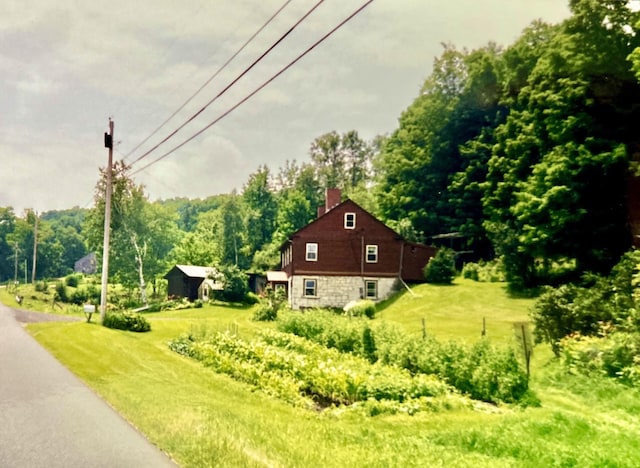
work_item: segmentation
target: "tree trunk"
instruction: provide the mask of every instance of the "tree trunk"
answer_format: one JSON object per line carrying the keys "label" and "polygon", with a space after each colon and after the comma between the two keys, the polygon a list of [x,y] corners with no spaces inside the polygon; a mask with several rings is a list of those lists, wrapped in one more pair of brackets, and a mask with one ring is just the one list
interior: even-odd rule
{"label": "tree trunk", "polygon": [[135,257],[138,271],[140,288],[140,298],[142,303],[146,306],[148,305],[148,300],[146,288],[146,284],[144,278],[143,263],[146,252],[147,245],[144,241],[141,249],[138,243],[135,235],[132,235],[132,242],[136,253]]}

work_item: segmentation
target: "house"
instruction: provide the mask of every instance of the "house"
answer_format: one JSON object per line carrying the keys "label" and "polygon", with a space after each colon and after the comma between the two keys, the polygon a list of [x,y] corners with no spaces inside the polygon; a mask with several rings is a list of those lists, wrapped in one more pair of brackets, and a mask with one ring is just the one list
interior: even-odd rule
{"label": "house", "polygon": [[78,273],[87,274],[95,274],[97,271],[97,261],[95,253],[91,252],[75,262],[74,265],[74,272]]}
{"label": "house", "polygon": [[168,296],[172,297],[183,297],[193,301],[197,299],[206,300],[210,300],[212,291],[223,289],[223,285],[210,277],[216,275],[216,270],[211,267],[184,265],[176,265],[163,277],[168,280]]}
{"label": "house", "polygon": [[274,285],[286,281],[289,304],[294,309],[313,307],[343,307],[350,302],[364,298],[379,301],[388,297],[400,287],[400,282],[424,282],[423,268],[431,257],[435,255],[436,248],[406,241],[398,234],[351,200],[340,202],[341,194],[339,189],[327,189],[325,205],[319,211],[319,217],[290,236],[281,248],[281,274],[272,276]]}

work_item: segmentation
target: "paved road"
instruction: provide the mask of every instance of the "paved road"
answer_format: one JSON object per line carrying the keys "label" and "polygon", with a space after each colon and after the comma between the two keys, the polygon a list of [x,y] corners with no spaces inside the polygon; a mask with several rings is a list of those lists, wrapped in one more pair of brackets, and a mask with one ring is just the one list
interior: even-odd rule
{"label": "paved road", "polygon": [[39,316],[8,308],[0,303],[0,468],[26,468],[45,467],[49,468],[136,467],[162,467],[175,466],[169,458],[155,447],[47,352],[24,331],[19,321],[35,321]]}

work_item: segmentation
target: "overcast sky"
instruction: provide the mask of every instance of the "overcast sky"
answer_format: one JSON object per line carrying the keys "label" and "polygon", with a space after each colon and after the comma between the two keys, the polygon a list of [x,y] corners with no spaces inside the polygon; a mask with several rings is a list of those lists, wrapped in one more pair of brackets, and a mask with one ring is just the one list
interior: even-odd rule
{"label": "overcast sky", "polygon": [[[103,133],[108,130],[108,118],[115,120],[115,158],[122,159],[194,93],[286,0],[114,0],[107,2],[79,0],[1,0],[0,13],[0,206],[12,206],[18,215],[27,207],[40,211],[91,206],[99,168],[106,165],[107,151],[103,146]],[[364,11],[254,97],[186,146],[134,177],[145,186],[151,199],[181,197],[197,198],[241,189],[250,174],[264,163],[275,173],[287,160],[308,161],[308,148],[313,139],[332,130],[342,133],[354,129],[367,139],[395,130],[400,113],[414,100],[444,42],[467,48],[480,47],[491,41],[508,46],[534,18],[556,23],[569,16],[566,0],[375,0]],[[216,119],[360,6],[366,0],[325,0],[319,8],[247,75],[175,137],[132,168],[140,168]],[[200,109],[307,12],[318,0],[292,0],[277,18],[208,86],[162,130],[127,159],[133,160]]]}

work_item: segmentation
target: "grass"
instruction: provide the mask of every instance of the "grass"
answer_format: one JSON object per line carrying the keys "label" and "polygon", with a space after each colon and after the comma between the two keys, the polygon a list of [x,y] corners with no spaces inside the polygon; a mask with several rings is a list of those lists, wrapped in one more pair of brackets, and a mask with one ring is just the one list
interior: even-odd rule
{"label": "grass", "polygon": [[[400,415],[366,418],[350,412],[339,416],[294,409],[168,350],[166,342],[184,332],[200,329],[232,329],[247,337],[266,324],[251,321],[252,309],[206,306],[200,309],[147,314],[153,332],[138,334],[106,329],[94,323],[40,323],[27,326],[33,336],[157,445],[184,467],[227,466],[345,467],[429,466],[484,467],[533,466],[638,466],[640,459],[640,392],[604,379],[568,376],[559,369],[547,347],[536,347],[532,385],[542,403],[540,407],[522,408],[479,405],[477,410],[455,408],[410,416]],[[502,285],[458,280],[454,286],[442,287],[423,285],[414,288],[415,298],[407,292],[389,303],[376,320],[398,321],[412,333],[421,333],[421,317],[426,317],[427,331],[443,339],[462,339],[470,342],[479,338],[483,316],[487,319],[488,337],[509,344],[512,334],[511,321],[526,319],[531,300],[510,298]]]}

